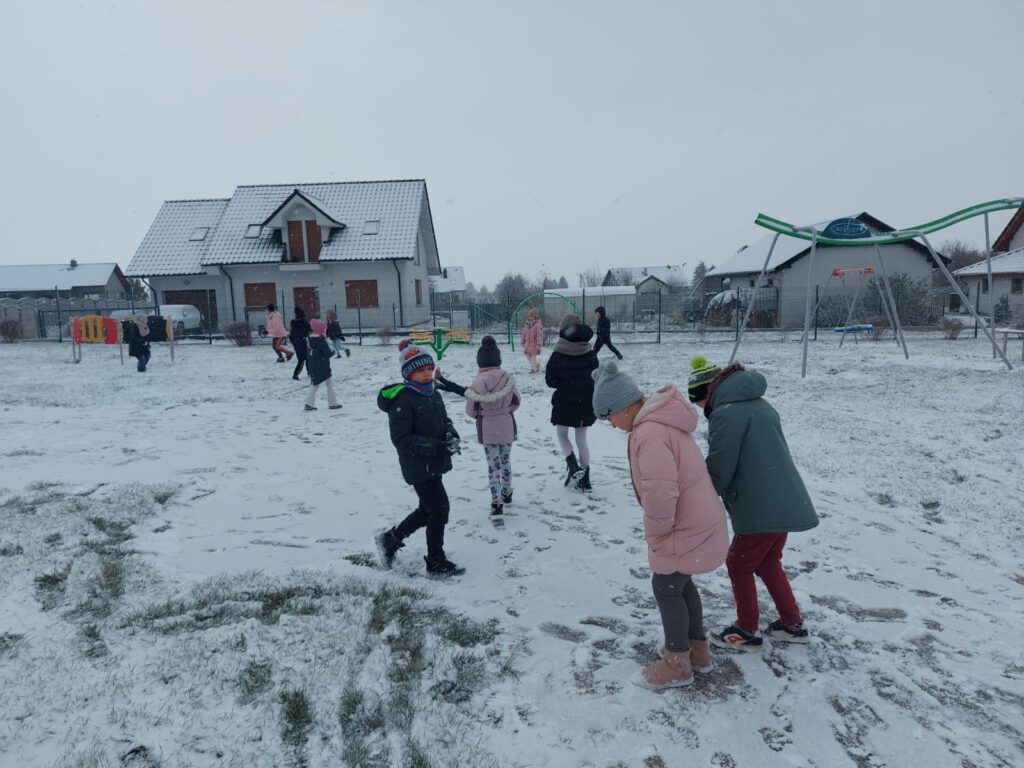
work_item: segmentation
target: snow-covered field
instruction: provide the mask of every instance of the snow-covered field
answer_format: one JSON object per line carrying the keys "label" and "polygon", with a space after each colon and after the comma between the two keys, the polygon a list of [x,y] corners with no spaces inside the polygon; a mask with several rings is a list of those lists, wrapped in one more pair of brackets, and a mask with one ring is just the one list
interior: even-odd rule
{"label": "snow-covered field", "polygon": [[[809,376],[801,381],[796,337],[754,336],[743,342],[741,361],[765,372],[794,456],[820,512],[821,527],[791,537],[785,561],[814,639],[810,645],[771,648],[760,654],[716,653],[717,670],[688,688],[657,695],[631,685],[628,678],[656,653],[661,637],[625,455],[625,436],[602,424],[592,430],[594,492],[584,495],[563,489],[543,378],[526,374],[525,358],[502,349],[525,397],[513,460],[516,496],[502,528],[489,522],[484,461],[458,399],[449,397],[450,412],[468,440],[445,484],[453,503],[447,549],[468,575],[446,583],[424,578],[422,535],[409,539],[392,573],[376,570],[372,532],[397,521],[413,507],[374,395],[397,377],[396,348],[362,347],[334,367],[344,409],[303,413],[304,386],[264,347],[184,345],[172,364],[160,346],[146,375],[119,364],[116,350],[90,347],[74,366],[69,346],[20,344],[0,346],[0,766],[720,766],[1024,766],[1024,366],[1008,372],[980,339],[941,340],[938,335],[912,334],[910,362],[892,342],[845,344],[825,337],[811,348]],[[684,380],[692,354],[724,362],[732,341],[686,337],[659,345],[625,345],[626,365],[644,389]],[[725,568],[698,579],[710,631],[734,618]],[[465,384],[474,372],[474,347],[452,347],[443,362],[445,374]]]}

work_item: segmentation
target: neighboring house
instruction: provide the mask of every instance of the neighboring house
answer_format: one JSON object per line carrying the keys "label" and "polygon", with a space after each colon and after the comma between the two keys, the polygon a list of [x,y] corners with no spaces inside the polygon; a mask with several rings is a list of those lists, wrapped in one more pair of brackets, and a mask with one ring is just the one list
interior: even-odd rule
{"label": "neighboring house", "polygon": [[[998,303],[1005,296],[1009,304],[1008,309],[1012,318],[1024,318],[1024,246],[1009,252],[992,256],[991,264],[993,279],[993,300]],[[975,309],[984,314],[989,314],[988,262],[983,260],[955,271],[954,275],[964,285],[965,293],[970,301],[978,305]],[[996,322],[1005,322],[1010,318],[1000,317],[997,312]]]}
{"label": "neighboring house", "polygon": [[992,248],[993,253],[998,253],[1014,251],[1024,247],[1024,208],[1019,208],[1014,213],[1009,222],[994,242]]}
{"label": "neighboring house", "polygon": [[658,285],[666,289],[671,285],[685,285],[687,281],[682,264],[673,266],[628,267],[614,268],[608,270],[602,283],[603,286],[629,285],[638,287],[642,291],[656,291]]}
{"label": "neighboring house", "polygon": [[311,318],[335,307],[344,328],[406,328],[430,321],[427,280],[441,271],[425,180],[381,181],[239,186],[228,199],[165,201],[125,273],[146,279],[162,304],[192,304],[216,326],[245,319],[254,327],[262,323],[265,304],[278,303],[287,321],[299,305]]}
{"label": "neighboring house", "polygon": [[[594,325],[593,310],[599,306],[605,306],[608,317],[614,321],[633,321],[636,309],[637,288],[630,286],[601,286],[580,288],[550,288],[543,298],[543,310],[545,317],[554,322],[565,314],[573,311],[572,302],[580,313],[583,321],[590,325]],[[523,321],[525,315],[518,320]]]}
{"label": "neighboring house", "polygon": [[55,292],[63,299],[90,299],[119,300],[127,298],[130,292],[128,281],[116,263],[80,263],[73,259],[66,264],[0,266],[0,298],[55,298]]}
{"label": "neighboring house", "polygon": [[[803,326],[811,242],[782,235],[778,238],[759,295],[755,300],[755,311],[765,305],[775,307],[777,326],[787,328]],[[707,276],[703,287],[706,292],[752,289],[763,266],[775,234],[770,233],[716,266]],[[874,246],[817,246],[811,290],[823,291],[833,270],[872,267],[879,273]],[[886,272],[890,278],[904,273],[912,280],[930,278],[933,269],[937,268],[925,246],[913,241],[881,246]],[[865,213],[850,218],[858,219],[872,234],[895,231],[892,227]],[[828,284],[828,292],[839,294],[842,285],[836,280]],[[846,283],[851,294],[854,289],[854,282],[848,278]],[[830,222],[823,222],[819,225],[822,232]]]}
{"label": "neighboring house", "polygon": [[430,276],[429,281],[430,289],[435,300],[441,299],[447,306],[447,302],[463,304],[466,300],[467,283],[466,282],[464,268],[460,266],[442,267],[440,274]]}

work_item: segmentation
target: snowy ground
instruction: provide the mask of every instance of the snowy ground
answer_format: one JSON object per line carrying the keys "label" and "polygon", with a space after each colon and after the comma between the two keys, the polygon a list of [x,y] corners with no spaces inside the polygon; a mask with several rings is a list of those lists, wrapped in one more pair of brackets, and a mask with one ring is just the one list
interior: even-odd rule
{"label": "snowy ground", "polygon": [[[396,348],[361,347],[335,367],[344,409],[303,413],[304,388],[266,347],[185,345],[172,365],[160,347],[145,376],[118,362],[116,350],[88,347],[81,365],[71,365],[69,346],[19,344],[0,348],[0,586],[0,766],[720,766],[1018,766],[1024,764],[1024,561],[1021,545],[1024,487],[1024,365],[1008,373],[981,340],[942,341],[937,335],[914,334],[908,363],[891,342],[844,344],[826,337],[811,348],[809,376],[801,382],[796,337],[756,336],[744,342],[740,359],[766,373],[793,452],[823,521],[816,530],[792,536],[785,560],[814,639],[809,646],[771,648],[759,655],[716,653],[717,670],[690,688],[657,695],[629,684],[630,675],[654,657],[661,637],[621,435],[603,424],[592,430],[594,491],[586,496],[563,490],[543,379],[525,374],[524,357],[504,352],[525,396],[515,450],[516,502],[500,529],[490,523],[482,451],[470,443],[446,480],[452,504],[448,554],[469,573],[447,584],[423,578],[423,538],[410,539],[391,574],[374,569],[373,531],[407,514],[415,497],[402,481],[375,391],[398,377]],[[685,337],[670,344],[624,346],[627,366],[645,389],[683,380],[690,355],[727,359],[731,341]],[[710,630],[733,619],[725,568],[698,579]],[[475,348],[454,347],[444,361],[445,374],[464,383],[472,376]],[[471,438],[460,400],[450,398],[450,412]]]}

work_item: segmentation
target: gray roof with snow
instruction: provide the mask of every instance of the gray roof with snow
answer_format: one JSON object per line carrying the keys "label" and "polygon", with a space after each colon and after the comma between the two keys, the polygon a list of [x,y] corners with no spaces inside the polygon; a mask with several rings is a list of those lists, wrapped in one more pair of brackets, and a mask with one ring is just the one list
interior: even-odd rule
{"label": "gray roof with snow", "polygon": [[0,265],[0,293],[54,290],[67,291],[80,287],[106,286],[117,267],[117,263],[78,263],[73,269],[68,262],[63,264],[27,265]]}
{"label": "gray roof with snow", "polygon": [[[343,229],[332,229],[330,240],[323,243],[319,261],[415,259],[421,217],[429,218],[425,181],[408,180],[238,186],[229,199],[174,201],[164,203],[125,273],[140,276],[197,274],[204,272],[204,266],[256,263],[281,263],[285,250],[282,236],[265,226],[257,237],[245,237],[251,226],[263,224],[297,191],[330,218],[345,225]],[[210,227],[204,239],[192,241],[189,236],[199,227]],[[379,222],[367,228],[367,222]],[[375,234],[363,234],[375,229]]]}
{"label": "gray roof with snow", "polygon": [[624,267],[613,267],[609,270],[615,278],[628,273],[635,284],[650,278],[654,278],[666,284],[674,280],[685,281],[684,265],[668,265],[664,266]]}
{"label": "gray roof with snow", "polygon": [[[997,255],[993,255],[991,262],[993,274],[1024,274],[1024,248],[1022,248]],[[955,271],[954,276],[988,276],[988,266],[987,261],[983,260]]]}

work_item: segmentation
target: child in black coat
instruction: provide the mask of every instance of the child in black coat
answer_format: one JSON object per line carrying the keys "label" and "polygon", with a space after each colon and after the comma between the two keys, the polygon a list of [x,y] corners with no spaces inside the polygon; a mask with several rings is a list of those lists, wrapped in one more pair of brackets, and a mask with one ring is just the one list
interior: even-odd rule
{"label": "child in black coat", "polygon": [[377,534],[375,538],[383,568],[391,568],[395,555],[405,539],[417,530],[425,527],[427,548],[426,569],[430,576],[445,577],[464,574],[465,569],[448,560],[444,548],[444,533],[449,513],[449,502],[443,483],[443,475],[452,469],[452,455],[459,452],[459,436],[448,416],[440,393],[435,391],[433,379],[435,364],[433,358],[406,339],[399,346],[403,382],[382,388],[377,399],[378,407],[388,414],[391,440],[397,451],[403,479],[412,486],[419,500],[419,506],[396,526]]}
{"label": "child in black coat", "polygon": [[[578,490],[590,490],[590,459],[587,441],[587,429],[595,423],[596,419],[592,403],[594,384],[591,374],[598,366],[597,357],[589,342],[593,335],[592,330],[576,314],[566,314],[559,323],[559,338],[546,364],[545,375],[546,384],[553,389],[551,423],[556,426],[557,437],[562,454],[566,458],[567,472],[564,485],[574,484]],[[579,456],[578,460],[569,437],[569,429],[573,429]]]}
{"label": "child in black coat", "polygon": [[597,328],[597,340],[594,346],[594,350],[595,355],[603,346],[607,346],[609,350],[613,352],[620,361],[623,356],[612,343],[610,335],[611,331],[611,323],[606,313],[605,307],[599,306],[594,311]]}
{"label": "child in black coat", "polygon": [[295,307],[294,312],[295,316],[290,325],[289,338],[292,344],[297,360],[292,379],[298,380],[308,358],[308,339],[311,329],[310,323],[306,318],[304,311],[301,307]]}

